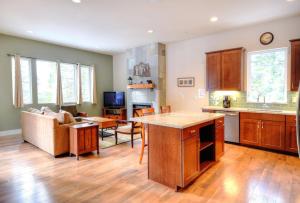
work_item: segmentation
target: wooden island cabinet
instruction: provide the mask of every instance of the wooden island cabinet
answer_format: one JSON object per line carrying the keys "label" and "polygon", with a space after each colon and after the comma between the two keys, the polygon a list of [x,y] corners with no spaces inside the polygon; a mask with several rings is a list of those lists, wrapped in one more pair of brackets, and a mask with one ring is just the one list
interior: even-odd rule
{"label": "wooden island cabinet", "polygon": [[176,191],[187,186],[201,174],[205,172],[210,167],[224,154],[224,121],[223,114],[202,113],[199,115],[168,113],[141,117],[136,117],[131,119],[132,121],[141,122],[148,125],[147,129],[148,139],[148,178],[155,181],[175,189]]}

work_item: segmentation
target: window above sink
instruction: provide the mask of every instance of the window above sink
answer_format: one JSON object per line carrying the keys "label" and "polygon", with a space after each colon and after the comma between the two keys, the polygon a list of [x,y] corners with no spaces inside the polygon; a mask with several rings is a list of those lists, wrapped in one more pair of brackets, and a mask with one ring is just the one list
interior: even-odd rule
{"label": "window above sink", "polygon": [[248,52],[247,57],[248,60],[247,65],[247,103],[278,103],[287,104],[287,56],[288,48],[279,48],[277,49],[264,50],[262,51]]}

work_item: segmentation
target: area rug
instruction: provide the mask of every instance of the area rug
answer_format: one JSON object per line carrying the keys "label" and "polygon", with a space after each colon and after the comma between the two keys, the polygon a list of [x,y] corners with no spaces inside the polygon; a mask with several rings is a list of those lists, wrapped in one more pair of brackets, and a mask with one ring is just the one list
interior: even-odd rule
{"label": "area rug", "polygon": [[[113,135],[114,136],[104,137],[102,141],[102,139],[103,138],[99,137],[100,148],[103,149],[111,147],[116,146],[115,143],[115,136]],[[122,134],[118,134],[118,145],[124,143],[129,142],[131,141],[131,137],[130,135]],[[134,134],[134,140],[141,139],[141,135],[140,134],[136,134],[135,136]],[[113,133],[115,132],[109,130],[106,132]]]}

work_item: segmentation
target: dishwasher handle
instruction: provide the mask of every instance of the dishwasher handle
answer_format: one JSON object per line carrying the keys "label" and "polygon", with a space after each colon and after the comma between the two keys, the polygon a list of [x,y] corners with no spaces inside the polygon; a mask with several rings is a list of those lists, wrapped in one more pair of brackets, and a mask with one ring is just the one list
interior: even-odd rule
{"label": "dishwasher handle", "polygon": [[221,111],[216,111],[216,113],[221,113],[226,115],[224,116],[239,116],[239,112],[235,112]]}

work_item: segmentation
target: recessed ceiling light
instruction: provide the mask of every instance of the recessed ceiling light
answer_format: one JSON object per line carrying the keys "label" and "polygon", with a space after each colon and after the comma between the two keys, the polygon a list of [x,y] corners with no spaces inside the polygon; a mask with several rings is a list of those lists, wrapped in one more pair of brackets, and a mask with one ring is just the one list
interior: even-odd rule
{"label": "recessed ceiling light", "polygon": [[34,31],[30,30],[25,31],[30,34],[33,34],[33,32]]}
{"label": "recessed ceiling light", "polygon": [[81,3],[81,0],[72,0],[72,2],[77,3]]}
{"label": "recessed ceiling light", "polygon": [[296,0],[285,0],[288,2],[294,2]]}
{"label": "recessed ceiling light", "polygon": [[210,18],[211,23],[212,22],[214,22],[218,21],[218,17],[214,16]]}
{"label": "recessed ceiling light", "polygon": [[151,30],[146,31],[150,34],[151,34],[155,31]]}

